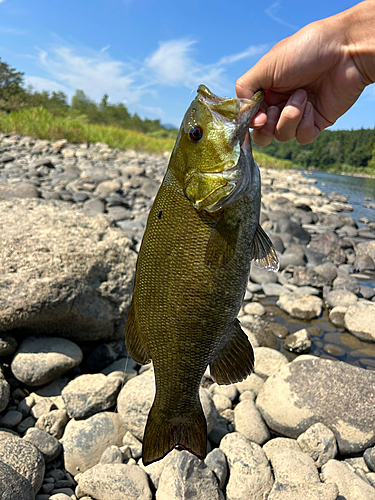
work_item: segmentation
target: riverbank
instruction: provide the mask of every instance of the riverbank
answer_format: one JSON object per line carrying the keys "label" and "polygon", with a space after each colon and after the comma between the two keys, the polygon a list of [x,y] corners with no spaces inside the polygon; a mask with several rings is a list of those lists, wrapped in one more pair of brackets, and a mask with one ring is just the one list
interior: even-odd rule
{"label": "riverbank", "polygon": [[[239,318],[255,349],[255,372],[241,383],[218,387],[207,372],[200,392],[209,430],[208,455],[203,463],[186,452],[175,450],[158,463],[143,467],[140,454],[144,425],[154,396],[153,369],[139,366],[126,354],[123,335],[131,294],[135,262],[149,211],[170,155],[111,149],[104,143],[78,145],[14,136],[0,137],[0,225],[2,229],[0,292],[0,484],[8,500],[114,499],[179,499],[182,495],[204,499],[253,500],[303,498],[334,500],[341,496],[349,500],[374,498],[375,479],[375,433],[373,385],[375,381],[375,303],[374,299],[375,217],[359,228],[352,218],[347,197],[338,193],[325,194],[299,172],[262,169],[262,227],[270,234],[281,261],[278,274],[252,268],[249,284]],[[337,340],[350,346],[345,350]]]}

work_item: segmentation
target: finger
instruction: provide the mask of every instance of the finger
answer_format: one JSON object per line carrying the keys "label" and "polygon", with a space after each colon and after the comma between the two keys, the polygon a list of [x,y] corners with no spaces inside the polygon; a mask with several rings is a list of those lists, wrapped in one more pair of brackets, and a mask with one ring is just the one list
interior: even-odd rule
{"label": "finger", "polygon": [[266,124],[267,120],[267,115],[264,109],[262,107],[255,116],[250,124],[250,127],[255,128],[260,128],[264,126]]}
{"label": "finger", "polygon": [[297,142],[303,145],[311,142],[317,138],[320,133],[319,128],[315,125],[314,120],[314,109],[312,104],[309,100],[306,105],[304,113],[301,121],[298,127],[296,132],[296,136]]}
{"label": "finger", "polygon": [[292,95],[282,111],[276,127],[275,134],[276,139],[281,142],[285,142],[295,137],[297,129],[303,117],[304,110],[307,102],[307,96],[306,91],[302,89],[297,89]]}
{"label": "finger", "polygon": [[271,143],[275,135],[275,128],[280,115],[280,110],[276,106],[272,106],[267,109],[267,123],[259,130],[255,129],[253,130],[252,137],[253,141],[259,146],[265,147]]}

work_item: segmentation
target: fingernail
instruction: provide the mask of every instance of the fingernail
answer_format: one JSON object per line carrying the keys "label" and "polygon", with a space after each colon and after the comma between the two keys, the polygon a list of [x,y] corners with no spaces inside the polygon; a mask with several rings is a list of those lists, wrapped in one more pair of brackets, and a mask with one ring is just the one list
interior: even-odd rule
{"label": "fingernail", "polygon": [[304,102],[306,98],[306,94],[304,91],[300,90],[298,90],[292,95],[290,103],[296,106],[301,106]]}

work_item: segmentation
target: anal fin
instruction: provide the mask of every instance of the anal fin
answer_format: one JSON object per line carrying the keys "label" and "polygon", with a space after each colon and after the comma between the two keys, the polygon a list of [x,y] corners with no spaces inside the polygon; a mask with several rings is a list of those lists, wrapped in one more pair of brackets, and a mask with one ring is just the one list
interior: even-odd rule
{"label": "anal fin", "polygon": [[214,363],[210,364],[211,375],[218,384],[229,384],[242,381],[253,372],[254,364],[254,351],[246,335],[241,328],[239,321],[235,319],[232,336],[229,342]]}
{"label": "anal fin", "polygon": [[125,342],[127,350],[129,354],[137,363],[142,364],[146,364],[150,362],[150,357],[146,349],[143,345],[138,329],[136,318],[134,305],[134,301],[132,301],[129,311],[126,324],[125,335]]}

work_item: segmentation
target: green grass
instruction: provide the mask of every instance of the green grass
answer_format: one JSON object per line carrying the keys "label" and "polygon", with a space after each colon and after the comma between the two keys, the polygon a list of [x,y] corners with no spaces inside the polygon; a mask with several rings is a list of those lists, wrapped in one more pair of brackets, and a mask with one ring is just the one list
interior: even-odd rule
{"label": "green grass", "polygon": [[[23,136],[27,136],[54,141],[65,138],[69,143],[98,142],[106,143],[111,148],[142,150],[154,153],[162,153],[166,151],[172,151],[175,140],[171,138],[154,137],[158,134],[148,135],[132,130],[128,130],[118,127],[89,124],[85,117],[78,118],[58,117],[54,116],[43,108],[38,108],[29,108],[8,114],[0,113],[0,131],[4,133],[16,133]],[[260,167],[283,169],[299,168],[299,166],[288,160],[277,159],[257,150],[253,154]]]}
{"label": "green grass", "polygon": [[168,138],[160,138],[149,136],[133,130],[126,130],[122,128],[99,125],[87,124],[84,119],[72,119],[64,117],[56,117],[51,114],[42,108],[29,108],[7,114],[0,114],[0,131],[4,133],[16,133],[20,135],[34,137],[40,139],[47,139],[52,141],[65,138],[69,143],[98,142],[102,142],[107,144],[112,148],[142,150],[148,151],[154,153],[162,153],[166,151],[171,151],[174,145],[174,139]]}

